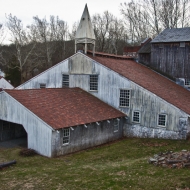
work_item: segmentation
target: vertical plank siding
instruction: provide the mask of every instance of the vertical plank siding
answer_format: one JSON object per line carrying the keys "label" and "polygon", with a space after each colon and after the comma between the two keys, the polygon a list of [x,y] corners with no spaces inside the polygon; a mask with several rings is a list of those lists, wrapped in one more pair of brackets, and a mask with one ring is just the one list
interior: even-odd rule
{"label": "vertical plank siding", "polygon": [[0,120],[8,121],[14,123],[21,124],[24,128],[27,133],[28,143],[28,148],[34,149],[35,150],[40,154],[46,156],[51,157],[51,145],[52,131],[51,127],[46,124],[31,112],[5,92],[1,92],[0,95],[0,106],[1,110],[0,115]]}
{"label": "vertical plank siding", "polygon": [[149,53],[139,53],[138,58],[138,62],[143,64],[147,66],[150,66],[151,56],[151,54]]}
{"label": "vertical plank siding", "polygon": [[190,42],[186,42],[185,45],[185,47],[180,47],[180,43],[165,43],[161,44],[164,46],[161,48],[160,47],[160,43],[152,43],[151,48],[151,59],[150,66],[159,70],[169,75],[174,78],[190,78]]}

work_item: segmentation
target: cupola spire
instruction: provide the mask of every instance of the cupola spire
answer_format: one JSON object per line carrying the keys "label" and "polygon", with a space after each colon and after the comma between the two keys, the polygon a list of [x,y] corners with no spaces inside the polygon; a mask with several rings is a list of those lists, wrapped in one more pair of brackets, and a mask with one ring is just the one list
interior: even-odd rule
{"label": "cupola spire", "polygon": [[87,5],[86,3],[80,22],[78,28],[76,32],[75,41],[75,53],[77,50],[77,44],[84,44],[85,46],[84,50],[86,55],[87,52],[87,44],[93,44],[93,56],[95,52],[95,36],[91,21],[91,20],[88,9]]}

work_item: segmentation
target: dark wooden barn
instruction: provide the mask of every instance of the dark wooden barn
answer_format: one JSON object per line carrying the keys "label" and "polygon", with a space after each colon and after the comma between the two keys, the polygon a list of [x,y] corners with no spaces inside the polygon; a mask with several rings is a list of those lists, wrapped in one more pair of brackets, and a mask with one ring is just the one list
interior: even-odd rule
{"label": "dark wooden barn", "polygon": [[151,42],[151,60],[150,65],[151,67],[164,73],[176,80],[179,84],[186,87],[190,87],[190,27],[186,27],[188,28],[180,28],[166,29],[162,32],[154,39]]}
{"label": "dark wooden barn", "polygon": [[145,39],[141,44],[141,47],[139,51],[138,52],[138,62],[139,62],[145,65],[150,66],[151,54],[151,43],[150,43],[152,39],[150,38]]}

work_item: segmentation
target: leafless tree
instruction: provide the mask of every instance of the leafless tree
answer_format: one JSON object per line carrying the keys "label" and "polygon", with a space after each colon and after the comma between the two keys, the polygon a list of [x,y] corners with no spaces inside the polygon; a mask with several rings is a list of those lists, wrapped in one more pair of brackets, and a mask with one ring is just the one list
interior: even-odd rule
{"label": "leafless tree", "polygon": [[34,22],[30,27],[35,35],[36,35],[36,41],[42,45],[44,47],[42,48],[40,47],[37,51],[38,56],[42,58],[40,59],[46,66],[46,68],[52,66],[52,57],[56,50],[57,44],[58,41],[61,46],[62,50],[62,58],[64,57],[65,53],[65,42],[67,37],[68,29],[67,23],[64,21],[59,19],[59,17],[50,16],[50,21],[47,21],[46,18],[41,19],[37,16],[35,16],[34,18],[33,16]]}
{"label": "leafless tree", "polygon": [[[34,36],[29,35],[29,32],[31,31],[27,31],[23,26],[22,22],[17,17],[12,15],[13,14],[9,14],[7,17],[7,26],[12,36],[12,43],[15,44],[15,51],[16,49],[15,55],[17,59],[19,64],[17,67],[19,68],[21,75],[21,82],[23,82],[25,80],[27,73],[25,69],[27,64],[27,68],[28,67],[33,65],[28,64],[31,56],[36,45]],[[26,47],[27,44],[27,49]]]}
{"label": "leafless tree", "polygon": [[173,28],[184,27],[189,26],[188,20],[190,15],[190,1],[188,0],[138,0],[140,1],[131,0],[130,2],[121,4],[121,14],[124,16],[125,20],[126,27],[131,35],[131,38],[132,42],[139,41],[146,37],[154,37],[154,36],[159,34],[163,29],[168,28]]}

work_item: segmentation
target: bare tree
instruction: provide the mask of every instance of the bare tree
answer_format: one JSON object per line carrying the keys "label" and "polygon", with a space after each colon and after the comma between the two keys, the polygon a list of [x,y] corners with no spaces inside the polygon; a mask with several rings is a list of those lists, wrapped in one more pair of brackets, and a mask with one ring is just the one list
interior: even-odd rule
{"label": "bare tree", "polygon": [[126,27],[130,33],[132,42],[139,41],[143,38],[148,37],[153,37],[158,34],[164,29],[166,28],[170,28],[185,27],[189,25],[188,20],[188,19],[190,15],[190,1],[188,0],[140,0],[138,1],[132,0],[128,3],[121,4],[121,8],[120,10],[122,15],[124,16],[125,20]]}
{"label": "bare tree", "polygon": [[47,68],[51,66],[52,66],[52,57],[55,52],[56,52],[57,43],[58,41],[61,45],[62,51],[62,58],[64,57],[65,53],[65,41],[67,37],[68,29],[67,23],[64,21],[59,19],[59,17],[50,16],[50,21],[47,21],[46,18],[41,19],[37,16],[32,18],[34,19],[34,23],[30,27],[32,30],[36,35],[36,41],[42,45],[44,47],[42,48],[40,47],[37,51],[38,56],[42,58],[40,59],[45,66]]}
{"label": "bare tree", "polygon": [[[9,14],[7,17],[7,26],[12,36],[12,43],[15,44],[15,51],[16,49],[15,55],[17,59],[19,64],[17,67],[19,68],[21,75],[21,81],[22,83],[25,79],[27,74],[26,70],[23,69],[26,68],[26,64],[28,67],[31,66],[32,68],[32,65],[28,65],[27,64],[36,45],[35,40],[35,36],[32,36],[28,34],[31,31],[27,31],[23,26],[22,22],[16,16],[12,16],[12,14]],[[26,47],[27,45],[27,49]]]}

